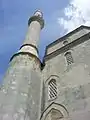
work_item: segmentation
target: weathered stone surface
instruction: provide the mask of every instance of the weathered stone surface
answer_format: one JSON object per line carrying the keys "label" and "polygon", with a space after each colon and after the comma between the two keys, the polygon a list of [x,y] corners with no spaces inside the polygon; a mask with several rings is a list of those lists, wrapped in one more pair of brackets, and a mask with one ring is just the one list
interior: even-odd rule
{"label": "weathered stone surface", "polygon": [[[24,44],[17,53],[13,56],[11,60],[10,65],[6,73],[4,79],[2,87],[1,85],[0,98],[0,120],[37,120],[40,118],[41,104],[41,80],[40,65],[40,61],[38,57],[38,52],[37,48],[39,40],[39,36],[41,28],[41,23],[39,23],[41,19],[44,22],[42,17],[40,20],[38,21],[34,19],[34,21],[31,21],[30,25],[29,26],[27,35],[25,40],[23,44]],[[40,17],[37,13],[37,17],[36,18]]]}
{"label": "weathered stone surface", "polygon": [[[35,21],[35,16],[33,22],[29,21],[31,23],[30,24],[26,38],[24,42],[24,45],[13,58],[7,71],[4,78],[3,85],[1,86],[0,93],[0,120],[55,120],[81,120],[90,120],[90,36],[90,28],[82,26],[74,31],[63,37],[61,41],[57,41],[48,46],[47,49],[45,59],[45,65],[43,70],[41,72],[40,67],[40,62],[38,58],[38,50],[37,50],[40,31],[42,27],[40,26],[43,21],[40,22],[40,20],[43,20],[42,17],[38,20]],[[73,63],[69,65],[67,64],[67,60],[65,57],[65,53],[69,51],[70,52],[73,58]],[[48,98],[48,88],[50,89],[51,88],[50,93],[49,94],[52,93],[56,95],[55,99],[49,100]],[[48,83],[53,79],[55,79],[55,84],[52,83],[50,88],[49,88]],[[67,45],[64,46],[63,41],[64,40],[68,40]],[[37,17],[40,17],[40,14],[36,13]]]}
{"label": "weathered stone surface", "polygon": [[[90,108],[90,39],[88,39],[81,43],[80,44],[78,40],[78,45],[74,46],[75,45],[72,45],[72,49],[70,49],[70,51],[73,57],[74,63],[68,66],[64,54],[66,53],[62,52],[61,54],[56,55],[50,59],[46,60],[46,65],[43,71],[42,72],[44,81],[45,81],[52,75],[57,75],[59,78],[58,82],[57,80],[58,95],[57,99],[56,99],[52,101],[48,101],[48,99],[46,96],[45,103],[45,108],[46,108],[53,102],[60,103],[58,104],[64,105],[69,113],[69,115],[70,119],[75,120],[81,120],[79,119],[85,120],[89,120],[90,118],[89,114]],[[74,34],[76,35],[70,35],[70,41],[68,37],[67,39],[69,43],[74,41],[75,39],[79,38],[82,34],[82,33],[84,29],[84,33],[83,34],[89,33],[90,31],[90,30],[88,30],[85,32],[84,28],[82,31],[77,31],[79,32]],[[54,43],[52,46],[51,44],[51,48],[47,48],[48,50],[47,55],[49,52],[53,52],[54,48],[57,49],[58,49],[56,44],[54,47]],[[48,91],[48,84],[45,91],[47,97]],[[63,41],[59,43],[59,44],[63,44]],[[79,33],[81,34],[78,34]]]}
{"label": "weathered stone surface", "polygon": [[[28,111],[28,106],[30,106],[30,108],[29,115],[30,113],[29,119],[33,118],[37,119],[37,118],[39,114],[37,113],[40,108],[40,87],[41,83],[40,78],[40,73],[38,71],[34,70],[33,71],[33,66],[35,63],[35,59],[33,58],[31,58],[27,55],[20,55],[16,57],[11,61],[10,67],[7,72],[4,79],[3,86],[1,87],[0,96],[0,112],[1,120],[4,120],[4,118],[2,117],[6,116],[5,120],[10,120],[14,119],[15,115],[17,118],[17,120],[19,120],[24,119],[24,118],[26,115],[26,111]],[[39,66],[38,66],[38,70],[39,70]],[[34,112],[35,114],[30,114],[33,113]],[[35,65],[37,66],[37,65],[39,64]],[[37,97],[36,95],[37,93]],[[39,82],[36,82],[37,81]]]}

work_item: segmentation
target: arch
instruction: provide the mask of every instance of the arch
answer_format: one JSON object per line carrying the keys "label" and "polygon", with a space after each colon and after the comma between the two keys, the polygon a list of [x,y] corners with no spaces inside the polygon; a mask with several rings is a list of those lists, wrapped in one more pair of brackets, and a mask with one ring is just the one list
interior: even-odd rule
{"label": "arch", "polygon": [[50,76],[45,82],[45,84],[48,84],[49,83],[51,79],[55,79],[56,81],[60,78],[59,77],[58,75],[50,75]]}
{"label": "arch", "polygon": [[64,45],[67,45],[68,43],[67,39],[66,41],[65,39],[63,42]]}
{"label": "arch", "polygon": [[66,54],[71,54],[71,51],[69,51],[65,53],[64,56],[68,55]]}
{"label": "arch", "polygon": [[[69,114],[67,110],[63,105],[56,103],[55,104],[54,102],[50,104],[45,110],[42,114],[40,120],[49,120],[45,118],[47,118],[49,113],[51,113],[52,110],[56,110],[54,112],[56,111],[56,115],[57,113],[59,118],[61,115],[61,118],[68,118],[69,116]],[[54,115],[53,117],[55,117]]]}
{"label": "arch", "polygon": [[46,117],[45,115],[45,120],[49,120],[50,117],[50,120],[58,120],[64,118],[64,117],[60,111],[56,109],[52,108],[49,112],[50,113],[47,113]]}

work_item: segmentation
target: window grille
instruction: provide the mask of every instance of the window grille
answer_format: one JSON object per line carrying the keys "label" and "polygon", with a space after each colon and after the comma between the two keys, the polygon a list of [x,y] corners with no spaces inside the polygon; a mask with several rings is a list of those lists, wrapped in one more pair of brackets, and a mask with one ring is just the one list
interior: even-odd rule
{"label": "window grille", "polygon": [[73,59],[71,52],[67,52],[65,55],[67,62],[68,65],[72,64],[74,62]]}
{"label": "window grille", "polygon": [[57,87],[56,80],[55,79],[51,79],[49,83],[48,84],[48,94],[49,100],[55,99],[57,96]]}

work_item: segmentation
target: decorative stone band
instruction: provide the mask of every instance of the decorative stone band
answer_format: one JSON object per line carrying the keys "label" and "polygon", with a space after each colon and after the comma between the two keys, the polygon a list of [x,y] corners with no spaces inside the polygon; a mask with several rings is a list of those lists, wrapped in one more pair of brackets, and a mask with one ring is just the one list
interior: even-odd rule
{"label": "decorative stone band", "polygon": [[11,57],[10,62],[14,59],[14,57],[21,55],[28,55],[33,58],[35,58],[40,66],[40,70],[42,66],[41,67],[42,64],[39,58],[33,54],[29,52],[20,52],[19,50],[19,52],[15,54]]}
{"label": "decorative stone band", "polygon": [[41,27],[41,30],[44,26],[44,19],[43,21],[42,17],[37,16],[33,16],[29,18],[31,19],[28,20],[28,27],[32,21],[36,21],[40,23]]}
{"label": "decorative stone band", "polygon": [[38,56],[38,52],[35,46],[31,45],[25,45],[21,46],[20,50],[17,52],[27,52],[32,54],[36,56],[37,58]]}
{"label": "decorative stone band", "polygon": [[36,46],[31,44],[24,44],[19,48],[21,49],[25,46],[29,46],[35,48],[38,54],[39,54],[39,52]]}

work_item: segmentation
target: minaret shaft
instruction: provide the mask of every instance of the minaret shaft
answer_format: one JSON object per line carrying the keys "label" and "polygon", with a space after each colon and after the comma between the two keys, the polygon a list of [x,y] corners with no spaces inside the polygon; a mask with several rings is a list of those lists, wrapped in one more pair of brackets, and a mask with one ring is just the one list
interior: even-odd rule
{"label": "minaret shaft", "polygon": [[38,51],[39,38],[41,27],[39,22],[37,21],[33,21],[33,23],[32,21],[30,25],[29,25],[27,34],[25,39],[23,43],[23,47],[21,48],[19,52],[27,52],[32,54],[38,57],[38,53],[37,49]]}
{"label": "minaret shaft", "polygon": [[38,47],[39,41],[39,37],[41,29],[40,23],[36,21],[33,21],[28,28],[28,32],[27,33],[26,38],[23,44],[31,44],[37,47]]}
{"label": "minaret shaft", "polygon": [[26,52],[30,53],[34,55],[38,58],[38,48],[40,33],[41,30],[44,26],[44,21],[42,17],[42,13],[39,12],[41,11],[37,11],[34,15],[34,16],[31,17],[28,22],[28,31],[25,39],[22,46],[21,47],[20,51],[18,51],[18,53],[21,52]]}

